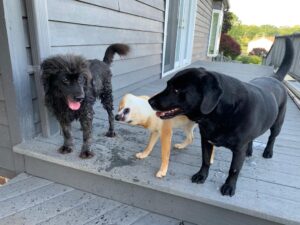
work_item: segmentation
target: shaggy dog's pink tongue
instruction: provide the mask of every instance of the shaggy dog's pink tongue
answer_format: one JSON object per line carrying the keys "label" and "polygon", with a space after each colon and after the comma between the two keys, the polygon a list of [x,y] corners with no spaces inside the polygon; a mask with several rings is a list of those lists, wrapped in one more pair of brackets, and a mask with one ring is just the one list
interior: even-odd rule
{"label": "shaggy dog's pink tongue", "polygon": [[68,98],[67,101],[68,105],[71,110],[75,110],[74,111],[79,109],[81,105],[81,103],[76,101],[71,100],[73,99]]}

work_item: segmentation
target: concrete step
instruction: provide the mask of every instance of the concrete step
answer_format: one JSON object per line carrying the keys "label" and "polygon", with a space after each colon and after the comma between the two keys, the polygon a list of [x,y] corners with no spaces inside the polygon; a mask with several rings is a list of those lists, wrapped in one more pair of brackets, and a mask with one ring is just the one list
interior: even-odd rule
{"label": "concrete step", "polygon": [[71,225],[115,224],[122,225],[151,225],[155,224],[166,225],[177,225],[181,224],[192,225],[192,224],[172,218],[156,214],[131,206],[115,201],[82,191],[63,185],[23,173],[2,187],[0,187],[0,218],[0,225],[56,225],[60,224]]}

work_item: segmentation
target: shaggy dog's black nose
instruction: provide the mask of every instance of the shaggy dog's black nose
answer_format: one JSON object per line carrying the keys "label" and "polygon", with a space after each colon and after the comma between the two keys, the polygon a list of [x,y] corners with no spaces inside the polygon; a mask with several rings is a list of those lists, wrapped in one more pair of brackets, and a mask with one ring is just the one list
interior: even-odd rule
{"label": "shaggy dog's black nose", "polygon": [[115,117],[115,120],[119,121],[121,118],[121,116],[117,114]]}
{"label": "shaggy dog's black nose", "polygon": [[74,100],[78,102],[80,102],[84,99],[84,95],[80,95],[82,96],[78,96],[74,97]]}

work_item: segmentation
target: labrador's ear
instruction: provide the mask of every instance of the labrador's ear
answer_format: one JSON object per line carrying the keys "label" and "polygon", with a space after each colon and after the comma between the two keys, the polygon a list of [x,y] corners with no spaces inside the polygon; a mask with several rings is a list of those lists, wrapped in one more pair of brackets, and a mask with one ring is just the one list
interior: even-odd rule
{"label": "labrador's ear", "polygon": [[217,78],[212,74],[208,73],[208,74],[203,77],[202,77],[201,81],[202,85],[203,89],[202,87],[203,93],[202,91],[203,96],[202,103],[201,101],[200,109],[203,114],[208,114],[212,112],[215,108],[219,102],[223,93],[223,91]]}

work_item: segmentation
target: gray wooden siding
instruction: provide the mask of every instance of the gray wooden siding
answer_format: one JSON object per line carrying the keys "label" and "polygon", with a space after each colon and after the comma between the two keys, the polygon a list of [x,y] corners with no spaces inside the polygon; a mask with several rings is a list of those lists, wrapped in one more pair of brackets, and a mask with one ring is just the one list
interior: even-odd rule
{"label": "gray wooden siding", "polygon": [[34,122],[34,130],[35,135],[39,134],[41,131],[41,124],[39,111],[37,94],[35,81],[34,74],[32,69],[33,65],[32,59],[32,55],[30,43],[29,29],[28,24],[28,20],[27,16],[25,0],[21,0],[22,4],[22,13],[23,27],[25,34],[25,43],[27,55],[28,74],[30,77],[30,83],[32,98],[32,104],[33,110],[34,116],[33,114]]}
{"label": "gray wooden siding", "polygon": [[210,59],[207,55],[208,42],[209,38],[210,27],[211,17],[213,5],[213,1],[211,0],[198,0],[197,5],[197,11],[195,27],[194,40],[193,49],[192,62],[199,60],[210,60]]}
{"label": "gray wooden siding", "polygon": [[102,60],[105,50],[110,44],[118,42],[130,44],[131,52],[127,57],[121,58],[116,56],[112,65],[113,79],[113,89],[117,90],[152,77],[161,73],[162,48],[163,42],[164,0],[146,0],[140,1],[128,0],[47,0],[51,54],[71,53],[80,54],[89,59],[96,58]]}
{"label": "gray wooden siding", "polygon": [[7,112],[6,104],[5,99],[3,87],[2,76],[0,73],[0,167],[10,170],[14,170],[14,169],[13,163],[12,165],[13,159],[11,147],[11,140],[9,130]]}

